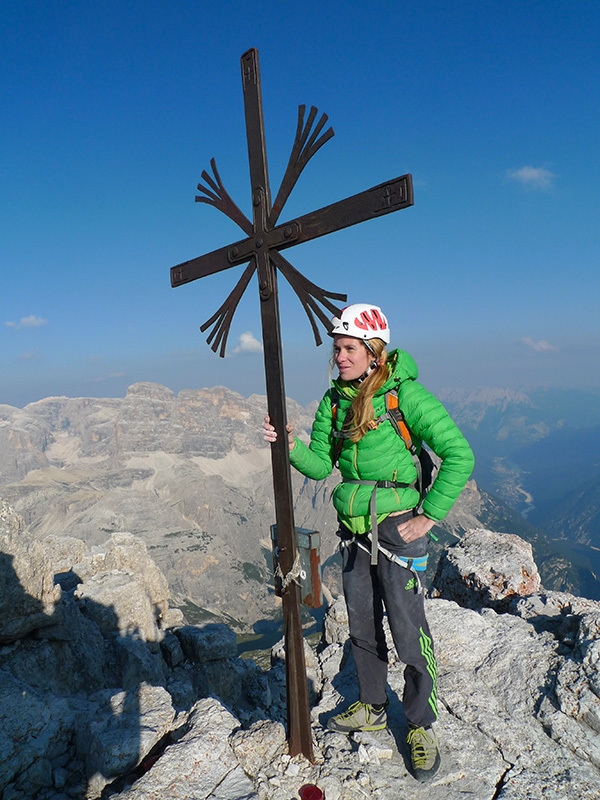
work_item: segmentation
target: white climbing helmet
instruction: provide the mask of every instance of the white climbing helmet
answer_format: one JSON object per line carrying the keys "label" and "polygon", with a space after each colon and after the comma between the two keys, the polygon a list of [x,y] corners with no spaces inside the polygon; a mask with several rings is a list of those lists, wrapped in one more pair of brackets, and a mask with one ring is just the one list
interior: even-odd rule
{"label": "white climbing helmet", "polygon": [[386,344],[390,344],[390,332],[387,319],[380,308],[374,305],[360,303],[350,305],[343,309],[340,317],[332,317],[333,328],[329,335],[344,335],[366,340],[377,338],[382,339]]}

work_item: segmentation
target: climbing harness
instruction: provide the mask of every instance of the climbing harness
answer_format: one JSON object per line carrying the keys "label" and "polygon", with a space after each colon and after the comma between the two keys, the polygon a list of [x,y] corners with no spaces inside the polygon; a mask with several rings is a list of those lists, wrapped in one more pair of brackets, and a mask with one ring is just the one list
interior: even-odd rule
{"label": "climbing harness", "polygon": [[[413,558],[403,558],[393,553],[377,542],[377,550],[383,554],[387,559],[410,571],[413,575],[416,581],[417,593],[422,593],[423,590],[419,574],[426,571],[428,556],[427,554],[421,557]],[[342,539],[340,543],[340,549],[348,547],[354,543],[365,552],[371,555],[371,564],[375,563],[372,558],[373,542],[371,535],[368,533],[359,535],[356,534],[349,538]],[[366,538],[371,544],[371,550],[360,539]]]}
{"label": "climbing harness", "polygon": [[378,525],[376,507],[376,490],[379,488],[409,488],[411,484],[404,483],[393,481],[376,481],[347,479],[343,479],[344,483],[349,483],[367,485],[373,487],[370,500],[371,529],[374,545],[371,552],[371,562],[373,565],[377,563],[378,550],[381,549],[378,542]]}

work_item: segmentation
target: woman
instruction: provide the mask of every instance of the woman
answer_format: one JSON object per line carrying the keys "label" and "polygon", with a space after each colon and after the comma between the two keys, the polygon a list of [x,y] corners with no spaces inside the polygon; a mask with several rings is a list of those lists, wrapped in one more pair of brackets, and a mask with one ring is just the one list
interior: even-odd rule
{"label": "woman", "polygon": [[[330,729],[347,733],[386,728],[387,650],[383,627],[384,606],[398,657],[406,664],[403,703],[409,726],[408,740],[414,776],[421,781],[431,778],[441,766],[437,738],[431,727],[437,718],[436,693],[436,665],[418,572],[426,569],[427,535],[435,523],[445,517],[464,487],[475,465],[471,448],[440,402],[416,381],[418,369],[411,355],[401,350],[385,351],[391,337],[386,317],[378,306],[357,303],[344,309],[339,318],[333,317],[333,362],[339,374],[317,409],[309,447],[296,437],[288,425],[291,464],[303,474],[316,481],[328,476],[337,462],[343,479],[331,495],[340,523],[344,594],[348,610],[350,636],[359,684],[360,700],[327,722]],[[418,453],[423,442],[442,460],[438,474],[423,498],[417,484]],[[417,452],[412,454],[386,412],[390,396],[396,395]],[[277,435],[267,416],[264,426],[264,439],[274,443]]]}

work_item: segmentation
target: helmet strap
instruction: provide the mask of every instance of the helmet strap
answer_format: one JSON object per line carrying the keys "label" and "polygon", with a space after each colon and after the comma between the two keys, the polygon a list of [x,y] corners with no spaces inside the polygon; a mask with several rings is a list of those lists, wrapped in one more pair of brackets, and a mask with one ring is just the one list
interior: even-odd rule
{"label": "helmet strap", "polygon": [[373,356],[377,357],[375,352],[373,348],[370,344],[369,340],[365,339],[364,338],[363,343],[368,350]]}
{"label": "helmet strap", "polygon": [[360,385],[371,373],[378,365],[378,361],[373,360],[365,372],[359,378],[355,379],[355,383]]}
{"label": "helmet strap", "polygon": [[377,356],[373,348],[370,344],[368,340],[361,340],[369,352],[374,358],[367,369],[359,378],[355,379],[355,383],[360,385],[371,373],[378,365]]}

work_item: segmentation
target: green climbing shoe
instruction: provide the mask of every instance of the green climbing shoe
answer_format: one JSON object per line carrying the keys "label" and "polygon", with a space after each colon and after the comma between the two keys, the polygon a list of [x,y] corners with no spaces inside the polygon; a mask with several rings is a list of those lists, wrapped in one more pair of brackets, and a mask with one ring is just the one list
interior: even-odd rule
{"label": "green climbing shoe", "polygon": [[359,731],[376,731],[385,729],[387,725],[387,714],[384,706],[380,711],[375,711],[371,705],[358,701],[350,705],[346,711],[329,719],[327,725],[327,729],[348,734]]}
{"label": "green climbing shoe", "polygon": [[421,782],[425,782],[437,774],[441,765],[441,759],[438,742],[437,738],[433,730],[420,727],[410,728],[407,738],[407,742],[410,747],[411,761],[413,774],[416,779]]}

